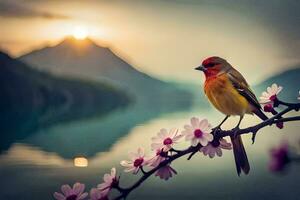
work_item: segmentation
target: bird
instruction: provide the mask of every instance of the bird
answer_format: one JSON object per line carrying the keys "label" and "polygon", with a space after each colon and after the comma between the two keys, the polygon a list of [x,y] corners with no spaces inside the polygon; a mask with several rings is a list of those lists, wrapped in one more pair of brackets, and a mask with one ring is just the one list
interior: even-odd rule
{"label": "bird", "polygon": [[[269,118],[263,113],[260,104],[243,75],[224,59],[217,56],[213,56],[203,60],[202,64],[194,69],[204,72],[205,76],[204,91],[208,99],[215,108],[225,115],[224,119],[215,129],[220,129],[223,123],[231,116],[238,116],[240,117],[237,125],[232,129],[235,134],[238,131],[242,120],[245,114],[257,115],[260,119],[265,120]],[[230,136],[232,144],[236,167],[236,169],[239,177],[242,171],[247,175],[250,171],[250,167],[246,152],[242,140],[241,135],[234,134]]]}

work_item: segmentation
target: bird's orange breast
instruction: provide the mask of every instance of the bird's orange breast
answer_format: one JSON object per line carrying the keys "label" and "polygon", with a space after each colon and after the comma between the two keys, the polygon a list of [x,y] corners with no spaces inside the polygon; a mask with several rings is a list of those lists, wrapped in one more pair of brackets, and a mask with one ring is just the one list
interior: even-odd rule
{"label": "bird's orange breast", "polygon": [[226,73],[224,73],[224,74],[216,76],[208,77],[205,82],[204,89],[205,93],[209,100],[218,110],[226,115],[238,115],[242,116],[246,113],[252,113],[251,111],[251,107],[247,100],[241,95],[239,93],[234,87],[228,77]]}

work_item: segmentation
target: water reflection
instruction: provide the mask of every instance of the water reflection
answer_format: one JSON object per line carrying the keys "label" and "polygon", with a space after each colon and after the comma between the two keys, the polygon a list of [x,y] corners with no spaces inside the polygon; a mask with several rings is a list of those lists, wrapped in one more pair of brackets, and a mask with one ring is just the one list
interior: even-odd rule
{"label": "water reflection", "polygon": [[[145,147],[148,154],[150,149],[150,138],[158,132],[161,127],[170,128],[175,127],[182,128],[192,116],[205,117],[211,119],[215,125],[223,116],[212,110],[204,110],[194,109],[193,111],[168,114],[134,126],[125,136],[117,138],[111,147],[103,148],[107,140],[102,139],[110,134],[102,136],[99,132],[101,125],[97,125],[97,119],[63,126],[62,125],[45,130],[25,140],[25,144],[16,143],[5,154],[0,155],[0,173],[2,190],[0,194],[0,199],[52,199],[51,195],[62,184],[78,181],[86,183],[88,188],[97,185],[101,180],[103,174],[109,172],[111,167],[116,167],[120,174],[122,170],[119,164],[120,160],[126,159],[128,151],[134,150],[140,146]],[[226,151],[222,158],[211,159],[203,156],[195,156],[190,162],[183,158],[173,163],[174,168],[179,172],[177,176],[168,182],[162,181],[154,177],[148,180],[143,187],[133,193],[130,199],[171,199],[199,199],[199,195],[204,199],[251,199],[255,198],[262,199],[282,199],[289,190],[289,199],[297,199],[299,194],[298,187],[292,183],[300,181],[299,168],[292,167],[290,173],[282,177],[274,176],[267,171],[266,166],[269,150],[271,146],[278,143],[280,139],[285,138],[291,141],[297,141],[299,136],[298,131],[300,127],[299,123],[290,123],[285,129],[279,130],[275,127],[268,127],[258,133],[256,145],[251,145],[250,135],[243,137],[252,168],[250,176],[237,177],[234,166],[232,151]],[[78,163],[74,165],[75,160],[61,155],[61,149],[72,147],[69,151],[70,156],[83,155],[79,150],[93,148],[93,154],[76,159]],[[138,177],[122,173],[122,184],[128,185]],[[257,123],[259,119],[248,115],[241,126],[246,126]],[[231,128],[238,118],[232,118],[225,124],[225,128]],[[175,148],[184,148],[190,144],[183,142]],[[71,144],[78,140],[86,145],[82,146],[75,142],[75,148]],[[56,144],[52,147],[47,149],[47,144]],[[38,143],[42,148],[31,146]],[[88,167],[76,167],[79,165]],[[83,139],[89,137],[93,139]],[[157,193],[152,191],[162,191]],[[30,183],[27,182],[30,177]],[[50,149],[53,151],[46,152]],[[27,184],[26,188],[22,187]]]}

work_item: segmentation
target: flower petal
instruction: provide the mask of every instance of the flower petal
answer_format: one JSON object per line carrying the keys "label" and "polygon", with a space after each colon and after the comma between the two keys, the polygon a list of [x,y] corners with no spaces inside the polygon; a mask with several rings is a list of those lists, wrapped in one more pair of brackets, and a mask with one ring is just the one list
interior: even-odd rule
{"label": "flower petal", "polygon": [[82,194],[77,198],[77,200],[81,200],[85,199],[88,195],[88,193],[86,192]]}
{"label": "flower petal", "polygon": [[216,148],[216,153],[220,158],[222,156],[222,152],[221,148]]}
{"label": "flower petal", "polygon": [[76,182],[73,186],[73,190],[74,194],[79,195],[80,194],[84,191],[85,187],[85,185],[77,182],[77,184]]}
{"label": "flower petal", "polygon": [[72,191],[72,189],[69,185],[65,184],[67,185],[62,185],[61,188],[61,190],[65,196],[69,196]]}
{"label": "flower petal", "polygon": [[272,90],[273,86],[272,84],[272,87],[268,87],[267,86],[267,91],[270,96],[270,94],[273,95],[273,88]]}
{"label": "flower petal", "polygon": [[199,142],[200,141],[196,138],[193,138],[191,141],[191,145],[193,146],[197,146]]}
{"label": "flower petal", "polygon": [[102,197],[101,192],[98,188],[93,188],[90,190],[90,194],[91,200],[98,200]]}
{"label": "flower petal", "polygon": [[214,158],[215,154],[215,150],[213,148],[208,154],[210,158]]}
{"label": "flower petal", "polygon": [[208,127],[208,123],[209,124],[207,119],[202,119],[204,120],[201,120],[199,124],[199,128],[202,130]]}
{"label": "flower petal", "polygon": [[204,136],[210,143],[213,139],[213,135],[209,133],[205,133]]}
{"label": "flower petal", "polygon": [[203,137],[201,137],[200,139],[199,137],[199,142],[202,146],[206,146],[208,143],[207,139]]}
{"label": "flower petal", "polygon": [[[124,172],[128,173],[129,172],[135,171],[136,169],[137,168],[133,166],[131,167],[130,167],[124,170]],[[137,169],[139,169],[138,167]]]}
{"label": "flower petal", "polygon": [[53,194],[53,195],[55,199],[60,200],[65,200],[66,199],[65,196],[60,193],[56,192]]}
{"label": "flower petal", "polygon": [[104,182],[109,183],[111,183],[112,182],[112,178],[110,174],[104,174],[103,178]]}
{"label": "flower petal", "polygon": [[189,132],[189,133],[185,135],[185,140],[190,140],[195,137],[193,132]]}
{"label": "flower petal", "polygon": [[172,138],[178,133],[178,129],[176,128],[172,128],[167,135],[168,137]]}
{"label": "flower petal", "polygon": [[194,117],[192,118],[191,119],[191,123],[193,128],[196,129],[194,128],[199,128],[199,119],[195,117]]}
{"label": "flower petal", "polygon": [[279,86],[277,90],[276,94],[278,94],[282,91],[283,87],[281,86]]}

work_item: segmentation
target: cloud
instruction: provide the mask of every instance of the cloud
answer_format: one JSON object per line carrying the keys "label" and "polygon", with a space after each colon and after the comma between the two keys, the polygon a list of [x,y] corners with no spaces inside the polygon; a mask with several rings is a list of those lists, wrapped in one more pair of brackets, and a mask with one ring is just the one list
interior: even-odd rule
{"label": "cloud", "polygon": [[69,17],[64,15],[56,14],[44,11],[40,11],[24,5],[16,4],[18,3],[6,2],[0,2],[0,17],[13,18],[35,18],[54,19],[68,19]]}

